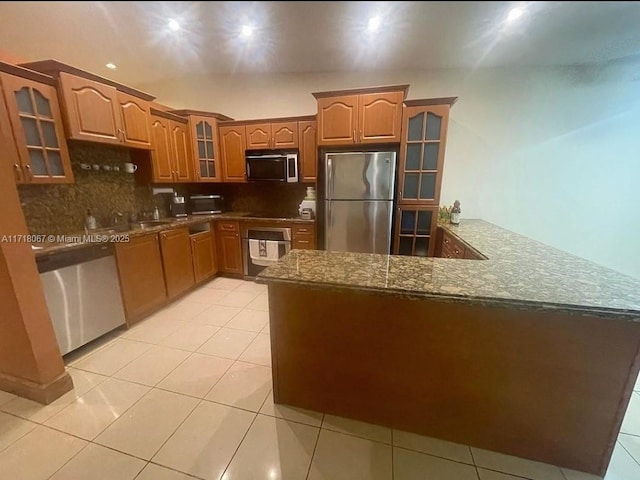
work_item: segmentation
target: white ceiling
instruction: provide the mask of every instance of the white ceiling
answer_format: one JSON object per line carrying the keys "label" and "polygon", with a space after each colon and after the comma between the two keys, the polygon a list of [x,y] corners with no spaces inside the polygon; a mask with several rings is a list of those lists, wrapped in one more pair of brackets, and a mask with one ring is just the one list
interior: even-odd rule
{"label": "white ceiling", "polygon": [[[359,70],[419,69],[524,65],[563,65],[601,62],[640,54],[640,2],[0,2],[0,49],[28,61],[53,58],[134,86],[162,79],[195,73],[304,72],[329,72]],[[519,6],[527,12],[517,21],[508,24],[503,20],[513,6]],[[381,16],[381,26],[374,35],[367,32],[369,17],[377,14]],[[240,27],[246,23],[255,26],[254,36],[248,42],[239,35]],[[169,17],[178,20],[183,28],[177,33],[168,31],[167,24]],[[114,72],[105,68],[106,62],[113,62],[119,67]]]}

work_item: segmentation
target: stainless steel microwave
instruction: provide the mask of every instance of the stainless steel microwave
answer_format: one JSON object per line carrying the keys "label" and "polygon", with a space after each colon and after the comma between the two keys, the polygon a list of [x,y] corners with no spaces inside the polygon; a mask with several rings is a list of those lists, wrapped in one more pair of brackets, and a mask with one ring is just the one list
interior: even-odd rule
{"label": "stainless steel microwave", "polygon": [[294,152],[276,152],[270,151],[267,153],[251,152],[247,152],[246,157],[246,166],[247,180],[252,181],[279,182],[284,182],[291,183],[299,181],[298,164],[298,154]]}
{"label": "stainless steel microwave", "polygon": [[193,215],[206,215],[222,213],[223,207],[222,203],[224,198],[220,195],[193,195],[189,196],[190,212]]}

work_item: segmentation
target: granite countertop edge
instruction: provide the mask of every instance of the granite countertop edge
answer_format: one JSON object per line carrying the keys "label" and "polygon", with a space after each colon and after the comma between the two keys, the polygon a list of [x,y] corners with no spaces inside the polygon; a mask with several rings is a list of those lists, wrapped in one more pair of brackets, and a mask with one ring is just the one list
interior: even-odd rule
{"label": "granite countertop edge", "polygon": [[[41,249],[34,249],[35,258],[65,251],[69,251],[100,243],[118,243],[117,238],[134,238],[202,223],[218,220],[230,220],[261,223],[292,224],[301,224],[311,225],[315,224],[315,220],[281,217],[277,218],[267,217],[258,217],[246,212],[228,212],[228,213],[205,215],[195,215],[182,219],[177,219],[172,217],[159,219],[170,223],[147,228],[135,228],[107,234],[105,232],[118,227],[106,227],[100,229],[55,236],[57,237],[84,238],[92,237],[96,241],[84,241],[69,243],[61,243],[46,245]],[[97,236],[108,237],[105,241],[98,241]]]}

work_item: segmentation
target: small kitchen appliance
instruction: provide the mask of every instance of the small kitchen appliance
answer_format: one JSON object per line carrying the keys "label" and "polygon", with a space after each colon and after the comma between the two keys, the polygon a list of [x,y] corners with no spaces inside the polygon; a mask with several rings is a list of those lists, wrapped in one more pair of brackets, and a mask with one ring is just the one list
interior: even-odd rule
{"label": "small kitchen appliance", "polygon": [[190,213],[193,215],[209,215],[222,213],[222,203],[224,199],[221,195],[214,194],[208,195],[201,194],[197,195],[192,195],[189,197]]}
{"label": "small kitchen appliance", "polygon": [[171,216],[178,218],[187,216],[185,200],[185,197],[177,194],[177,192],[174,192],[174,196],[171,199],[170,206],[170,210]]}

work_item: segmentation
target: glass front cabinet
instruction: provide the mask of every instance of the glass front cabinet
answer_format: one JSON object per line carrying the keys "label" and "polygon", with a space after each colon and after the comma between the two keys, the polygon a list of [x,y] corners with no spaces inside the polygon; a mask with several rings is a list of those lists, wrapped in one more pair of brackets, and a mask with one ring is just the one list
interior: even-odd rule
{"label": "glass front cabinet", "polygon": [[435,252],[435,233],[437,224],[448,121],[450,107],[457,98],[436,99],[406,101],[403,114],[398,181],[396,218],[393,253],[401,255],[433,256]]}
{"label": "glass front cabinet", "polygon": [[68,150],[63,130],[62,119],[55,86],[4,73],[0,73],[0,78],[7,110],[20,161],[20,163],[13,166],[17,183],[70,183],[74,181]]}

